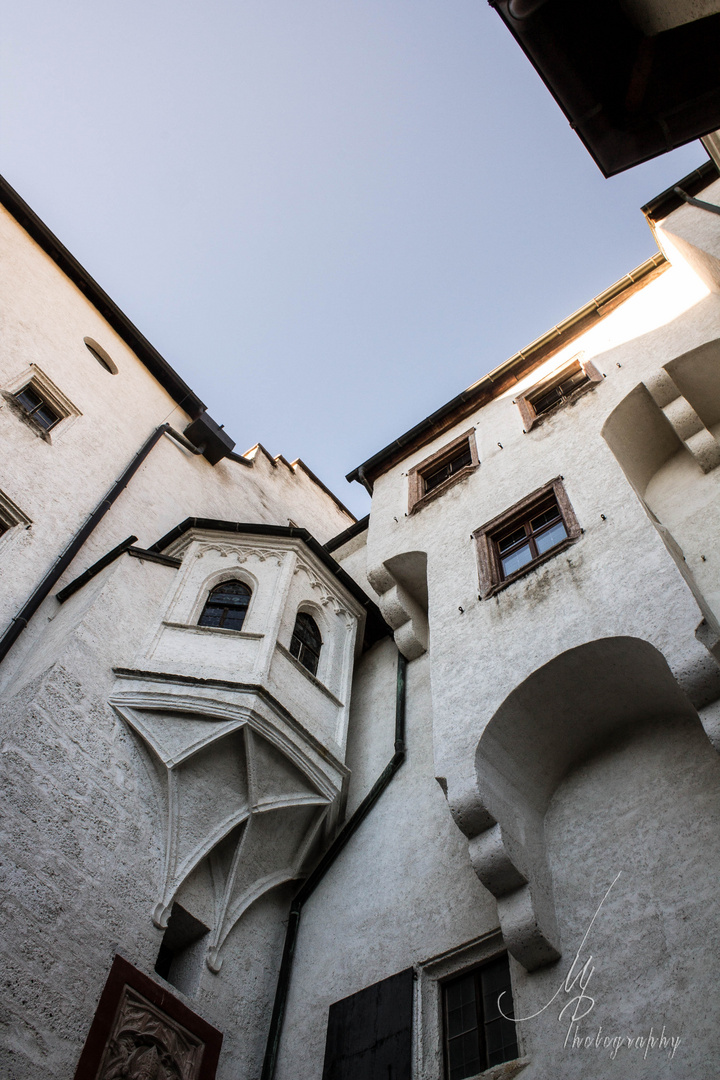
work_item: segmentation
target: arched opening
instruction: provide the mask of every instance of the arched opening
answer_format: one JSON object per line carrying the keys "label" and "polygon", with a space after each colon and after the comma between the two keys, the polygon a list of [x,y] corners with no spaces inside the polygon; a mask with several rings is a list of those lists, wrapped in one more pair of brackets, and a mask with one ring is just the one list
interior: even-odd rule
{"label": "arched opening", "polygon": [[317,674],[321,650],[323,642],[317,623],[309,613],[300,611],[297,615],[290,643],[290,653],[313,675]]}
{"label": "arched opening", "polygon": [[[470,853],[479,878],[498,899],[500,918],[508,948],[529,971],[558,958],[563,928],[558,926],[555,894],[557,886],[548,856],[546,816],[564,782],[586,763],[641,730],[665,732],[674,724],[677,731],[690,731],[712,769],[720,768],[694,709],[675,680],[663,656],[649,643],[633,637],[599,639],[565,652],[534,672],[509,695],[489,722],[479,742],[476,757],[477,784],[485,817],[483,831],[471,838]],[[664,841],[653,820],[647,820],[642,827],[661,847]],[[655,781],[651,756],[641,771],[646,787]],[[571,838],[559,858],[574,860]],[[612,818],[615,810],[605,799],[604,810]],[[692,802],[682,812],[692,818],[695,812]],[[636,836],[628,836],[629,850],[634,850]],[[596,798],[604,798],[601,786]]]}
{"label": "arched opening", "polygon": [[211,590],[197,625],[227,629],[238,631],[242,629],[247,612],[252,592],[249,586],[238,580],[224,581]]}

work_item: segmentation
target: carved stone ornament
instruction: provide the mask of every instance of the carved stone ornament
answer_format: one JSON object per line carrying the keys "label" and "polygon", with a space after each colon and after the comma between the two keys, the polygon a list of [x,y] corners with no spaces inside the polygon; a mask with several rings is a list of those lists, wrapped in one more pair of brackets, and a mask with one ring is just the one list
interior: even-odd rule
{"label": "carved stone ornament", "polygon": [[96,1011],[75,1075],[75,1080],[211,1080],[215,1077],[223,1035],[153,980],[120,956],[116,955]]}
{"label": "carved stone ornament", "polygon": [[98,1080],[188,1080],[197,1080],[203,1047],[203,1043],[184,1028],[154,1007],[140,995],[125,985],[115,1020],[98,1073]]}
{"label": "carved stone ornament", "polygon": [[296,576],[301,571],[305,573],[313,590],[319,592],[318,603],[324,607],[330,606],[335,614],[349,620],[349,626],[355,622],[354,618],[350,613],[320,579],[310,566],[298,558],[293,572]]}
{"label": "carved stone ornament", "polygon": [[242,564],[248,560],[254,558],[261,562],[272,559],[280,566],[288,554],[288,550],[260,547],[242,547],[232,543],[225,544],[208,543],[200,545],[194,557],[200,559],[210,553],[218,554],[224,558],[233,558],[238,564]]}
{"label": "carved stone ornament", "polygon": [[209,937],[208,968],[217,973],[221,966],[220,950],[230,931],[250,905],[268,890],[299,877],[338,790],[301,749],[250,709],[185,695],[159,693],[119,694],[110,703],[147,747],[151,776],[156,776],[165,819],[165,852],[160,891],[153,910],[153,923],[165,929],[174,899],[189,876],[207,859],[213,893],[208,904],[215,914]]}

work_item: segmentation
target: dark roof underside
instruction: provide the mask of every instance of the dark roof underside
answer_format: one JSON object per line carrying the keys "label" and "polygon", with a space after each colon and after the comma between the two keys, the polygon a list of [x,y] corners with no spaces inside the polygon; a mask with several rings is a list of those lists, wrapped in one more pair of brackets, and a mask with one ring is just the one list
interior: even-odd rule
{"label": "dark roof underside", "polygon": [[605,176],[611,176],[720,128],[720,15],[712,15],[647,37],[631,19],[619,0],[490,0]]}

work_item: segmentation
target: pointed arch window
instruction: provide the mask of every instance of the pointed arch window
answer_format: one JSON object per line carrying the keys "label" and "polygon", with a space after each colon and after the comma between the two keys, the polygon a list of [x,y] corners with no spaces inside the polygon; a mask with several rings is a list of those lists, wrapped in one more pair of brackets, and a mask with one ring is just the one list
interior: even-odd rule
{"label": "pointed arch window", "polygon": [[211,590],[197,625],[228,629],[237,631],[242,629],[252,593],[251,589],[243,582],[236,580],[229,580],[221,583]]}
{"label": "pointed arch window", "polygon": [[312,616],[304,612],[298,612],[290,644],[290,652],[311,674],[316,675],[318,667],[320,653],[322,646],[322,639],[317,625]]}

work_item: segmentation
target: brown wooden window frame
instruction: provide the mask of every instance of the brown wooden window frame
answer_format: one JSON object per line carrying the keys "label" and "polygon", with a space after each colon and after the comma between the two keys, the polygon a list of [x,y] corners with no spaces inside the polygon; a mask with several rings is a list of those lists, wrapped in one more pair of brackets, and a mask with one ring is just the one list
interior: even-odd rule
{"label": "brown wooden window frame", "polygon": [[[476,470],[480,464],[478,455],[474,428],[471,428],[432,455],[422,461],[408,472],[409,489],[408,502],[408,512],[412,514],[443,493]],[[448,475],[444,480],[428,488],[428,480],[437,474],[440,470],[465,456],[469,451],[470,461]]]}
{"label": "brown wooden window frame", "polygon": [[[480,599],[486,599],[494,595],[548,560],[563,552],[580,538],[582,532],[565,490],[562,477],[556,477],[472,533],[477,549]],[[555,500],[559,512],[557,519],[563,523],[566,533],[565,537],[547,550],[539,553],[536,544],[534,557],[515,571],[506,575],[502,566],[499,544],[516,527],[527,526],[550,498]],[[533,536],[541,535],[542,530],[530,530],[527,534],[532,547]],[[509,547],[504,557],[513,551]]]}
{"label": "brown wooden window frame", "polygon": [[[576,356],[544,379],[537,383],[515,399],[523,421],[523,429],[526,433],[548,416],[555,413],[560,409],[572,404],[581,396],[603,381],[603,376],[592,361]],[[555,388],[560,386],[575,374],[581,372],[585,374],[587,380],[547,409],[536,410],[534,402]]]}
{"label": "brown wooden window frame", "polygon": [[[508,992],[501,1004],[502,1010],[506,1015],[514,1016],[511,978],[507,953],[502,953],[489,959],[482,964],[452,976],[441,983],[444,1074],[446,1080],[469,1080],[496,1066],[516,1060],[520,1055],[517,1027],[514,1031],[514,1039],[507,1038],[509,1024],[500,1017],[493,991],[500,989]],[[458,1039],[466,1039],[476,1033],[479,1068],[466,1071],[471,1065],[466,1063],[465,1071],[461,1062],[452,1067],[451,1043]],[[461,1023],[469,1025],[454,1035],[449,1010],[450,992],[462,984],[473,989],[474,1000],[462,1003]],[[501,1028],[500,1047],[492,1048],[488,1046],[488,1030],[491,1024]],[[493,974],[495,978],[495,987],[488,986]],[[463,1076],[458,1076],[458,1070],[463,1071]],[[500,986],[497,978],[500,973]]]}

